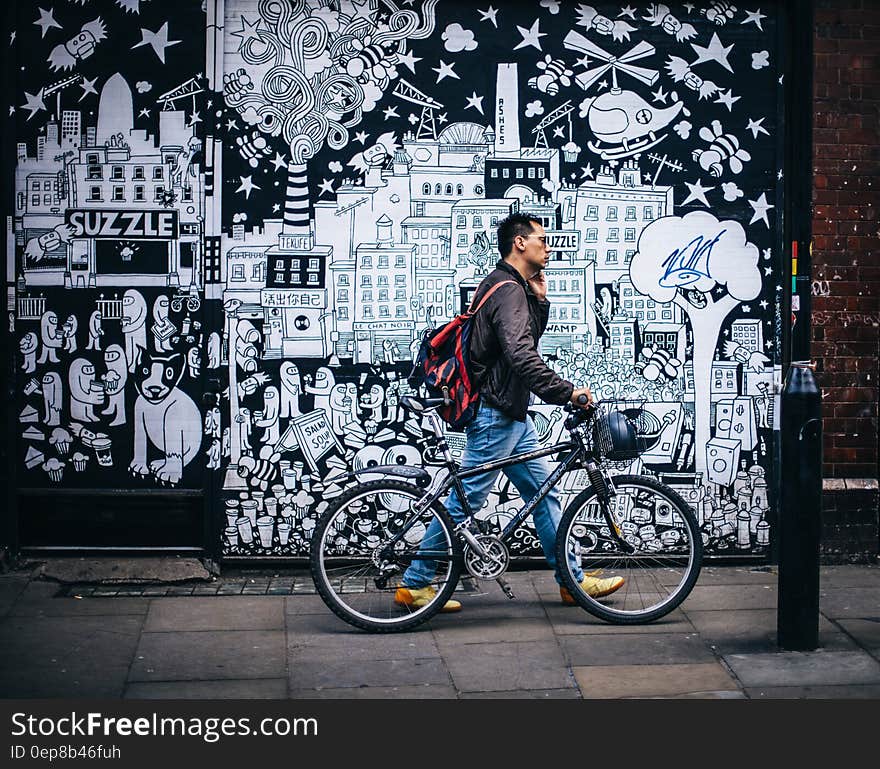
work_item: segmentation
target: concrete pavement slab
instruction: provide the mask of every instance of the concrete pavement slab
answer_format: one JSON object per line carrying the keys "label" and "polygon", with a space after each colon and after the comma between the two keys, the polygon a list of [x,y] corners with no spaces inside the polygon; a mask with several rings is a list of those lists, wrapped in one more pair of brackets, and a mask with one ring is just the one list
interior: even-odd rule
{"label": "concrete pavement slab", "polygon": [[92,616],[113,615],[145,615],[149,606],[149,598],[103,598],[90,596],[81,598],[62,596],[56,597],[60,587],[57,583],[38,581],[33,581],[21,593],[9,613],[10,616],[23,617],[29,616],[34,617]]}
{"label": "concrete pavement slab", "polygon": [[6,616],[10,611],[21,593],[25,590],[28,584],[28,578],[21,576],[4,576],[0,578],[0,617]]}
{"label": "concrete pavement slab", "polygon": [[359,700],[376,699],[457,699],[457,693],[453,687],[447,685],[429,684],[407,686],[365,686],[338,688],[306,689],[291,690],[289,699],[355,699]]}
{"label": "concrete pavement slab", "polygon": [[880,619],[880,586],[876,587],[848,587],[820,589],[819,601],[820,611],[830,618],[875,618]]}
{"label": "concrete pavement slab", "polygon": [[333,616],[331,611],[318,595],[311,595],[303,594],[287,596],[284,600],[284,608],[285,614],[316,614]]}
{"label": "concrete pavement slab", "polygon": [[880,649],[880,619],[875,620],[857,619],[840,619],[835,622],[846,632],[863,648],[870,650],[876,650]]}
{"label": "concrete pavement slab", "polygon": [[431,629],[438,646],[442,649],[451,646],[475,643],[504,643],[514,640],[518,642],[529,641],[554,641],[553,629],[546,616],[539,619],[508,619],[497,622],[490,620],[465,618],[461,615],[451,615],[442,622],[432,621]]}
{"label": "concrete pavement slab", "polygon": [[459,699],[581,699],[581,695],[577,687],[572,688],[556,689],[534,690],[495,691],[481,692],[462,692]]}
{"label": "concrete pavement slab", "polygon": [[696,632],[686,633],[652,633],[623,635],[612,637],[589,635],[570,635],[558,637],[559,642],[572,666],[599,665],[657,665],[683,663],[712,662],[715,658]]}
{"label": "concrete pavement slab", "polygon": [[737,654],[723,655],[724,660],[745,688],[777,686],[834,685],[860,685],[880,683],[880,663],[864,651],[817,651],[813,652],[781,652],[773,654]]}
{"label": "concrete pavement slab", "polygon": [[191,700],[214,699],[287,699],[287,678],[275,679],[190,681],[131,682],[126,685],[123,697],[127,699],[170,699]]}
{"label": "concrete pavement slab", "polygon": [[667,616],[653,622],[637,625],[616,625],[595,617],[579,607],[564,606],[560,604],[546,606],[547,615],[552,625],[554,633],[558,635],[609,635],[655,633],[692,633],[694,629],[681,609],[676,609]]}
{"label": "concrete pavement slab", "polygon": [[636,697],[670,697],[690,694],[697,695],[724,692],[738,692],[739,688],[735,680],[719,662],[714,661],[694,664],[647,665],[575,666],[573,672],[584,699],[612,699]]}
{"label": "concrete pavement slab", "polygon": [[230,596],[218,596],[210,600],[200,601],[187,597],[171,597],[152,600],[144,628],[144,632],[153,632],[187,630],[193,631],[212,630],[279,630],[284,628],[283,600],[279,598],[261,598]]}
{"label": "concrete pavement slab", "polygon": [[[779,650],[777,642],[777,611],[773,609],[745,609],[747,610],[709,611],[688,611],[687,616],[704,641],[720,654],[745,653],[773,653]],[[857,650],[857,645],[847,636],[821,615],[819,621],[819,646],[824,649],[840,651]]]}
{"label": "concrete pavement slab", "polygon": [[[433,635],[425,629],[407,633],[371,634],[351,628],[343,632],[326,633],[321,627],[311,623],[304,627],[298,627],[298,622],[288,622],[287,645],[289,655],[301,660],[313,660],[343,658],[351,660],[375,660],[406,659],[440,657]],[[325,621],[331,622],[334,618]]]}
{"label": "concrete pavement slab", "polygon": [[41,571],[42,575],[63,583],[118,582],[134,583],[155,582],[179,582],[193,580],[209,580],[211,575],[197,558],[169,557],[118,558],[98,557],[94,558],[78,557],[55,557],[45,559]]}
{"label": "concrete pavement slab", "polygon": [[310,660],[300,659],[293,653],[290,658],[289,683],[290,690],[327,689],[370,687],[416,686],[423,684],[435,684],[448,686],[450,682],[449,674],[441,658],[413,659],[363,660],[351,661],[343,657]]}
{"label": "concrete pavement slab", "polygon": [[880,699],[880,685],[873,684],[865,685],[827,686],[758,687],[745,689],[746,695],[751,699]]}
{"label": "concrete pavement slab", "polygon": [[680,607],[686,612],[697,610],[707,610],[726,611],[740,609],[775,609],[777,605],[777,587],[776,583],[769,585],[760,584],[748,585],[702,585],[698,583]]}
{"label": "concrete pavement slab", "polygon": [[[727,566],[708,566],[704,565],[697,580],[697,586],[742,585],[758,585],[769,584],[776,585],[778,578],[778,573],[775,566],[769,567]],[[672,575],[677,579],[678,573],[673,571]]]}
{"label": "concrete pavement slab", "polygon": [[128,681],[157,681],[279,678],[288,675],[283,630],[261,630],[257,631],[189,631],[146,633],[142,634]]}
{"label": "concrete pavement slab", "polygon": [[4,698],[52,699],[71,698],[104,698],[119,699],[122,695],[130,665],[109,664],[99,667],[84,665],[76,660],[65,660],[56,665],[28,665],[12,668],[0,667],[0,691]]}
{"label": "concrete pavement slab", "polygon": [[824,566],[820,568],[820,589],[840,587],[880,587],[880,566],[872,565],[842,566]]}
{"label": "concrete pavement slab", "polygon": [[534,690],[572,688],[575,684],[561,650],[555,641],[536,641],[507,643],[467,644],[444,647],[443,658],[449,669],[456,689],[460,692]]}

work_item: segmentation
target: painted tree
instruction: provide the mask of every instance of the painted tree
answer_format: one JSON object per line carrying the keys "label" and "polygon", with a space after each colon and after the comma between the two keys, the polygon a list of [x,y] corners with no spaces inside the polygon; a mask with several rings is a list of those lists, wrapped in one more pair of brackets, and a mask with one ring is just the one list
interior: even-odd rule
{"label": "painted tree", "polygon": [[[224,79],[225,101],[256,131],[272,136],[282,136],[289,148],[288,175],[284,213],[284,233],[309,234],[308,162],[326,143],[335,150],[347,146],[351,129],[359,124],[364,112],[373,110],[396,75],[398,56],[407,52],[408,41],[427,38],[434,31],[434,11],[438,0],[425,0],[420,14],[410,9],[399,10],[394,3],[371,0],[315,3],[304,0],[259,0],[256,23],[241,16],[241,30],[230,32],[233,45],[238,37],[238,49],[226,55],[233,65]],[[258,150],[266,146],[264,137],[259,137]]]}
{"label": "painted tree", "polygon": [[710,389],[711,371],[722,323],[738,304],[756,298],[761,291],[761,276],[758,266],[759,250],[748,241],[743,227],[734,220],[720,221],[709,212],[696,210],[681,217],[665,217],[654,221],[643,230],[630,266],[630,276],[634,289],[660,303],[672,302],[682,309],[689,319],[694,342],[693,361],[695,396],[695,453],[697,470],[706,473],[705,445],[710,440]]}

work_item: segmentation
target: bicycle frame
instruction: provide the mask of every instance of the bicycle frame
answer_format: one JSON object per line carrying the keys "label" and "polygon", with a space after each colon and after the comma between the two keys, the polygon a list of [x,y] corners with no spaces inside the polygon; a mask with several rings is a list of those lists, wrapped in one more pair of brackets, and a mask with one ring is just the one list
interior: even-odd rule
{"label": "bicycle frame", "polygon": [[414,511],[418,515],[454,487],[459,497],[465,516],[458,528],[466,524],[474,518],[474,513],[471,509],[461,480],[485,473],[499,470],[519,463],[565,451],[569,452],[541,486],[533,497],[528,500],[500,534],[500,540],[505,541],[533,511],[566,472],[583,460],[589,459],[584,447],[574,440],[568,440],[546,447],[462,469],[456,463],[446,442],[440,417],[432,411],[426,414],[444,458],[444,466],[449,472],[447,478],[433,491],[420,500]]}

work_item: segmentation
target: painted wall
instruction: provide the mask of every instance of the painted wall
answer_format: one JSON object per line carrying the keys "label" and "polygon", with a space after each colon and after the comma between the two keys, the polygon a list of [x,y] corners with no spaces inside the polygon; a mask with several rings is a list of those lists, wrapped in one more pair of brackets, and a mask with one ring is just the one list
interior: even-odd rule
{"label": "painted wall", "polygon": [[[105,473],[129,474],[133,483],[216,483],[221,491],[216,530],[227,556],[303,556],[317,516],[339,488],[332,478],[349,469],[393,461],[439,468],[424,446],[419,424],[398,405],[420,334],[460,311],[497,258],[494,225],[513,210],[542,218],[555,246],[547,276],[553,310],[540,349],[557,372],[605,397],[642,398],[655,445],[634,465],[615,469],[656,474],[680,490],[697,511],[710,553],[761,553],[769,542],[769,503],[780,315],[781,77],[776,7],[745,11],[723,2],[700,5],[578,5],[547,0],[477,8],[463,2],[210,1],[160,13],[153,3],[110,3],[91,31],[93,51],[51,54],[99,10],[65,3],[21,21],[35,60],[15,109],[21,140],[11,273],[15,334],[21,338],[21,406],[43,439],[24,437],[22,461],[36,484],[80,482],[72,452],[88,455],[81,428],[108,435],[116,452]],[[125,358],[125,417],[111,411],[105,356],[112,341]],[[501,475],[482,515],[504,521],[521,500]],[[146,315],[138,330],[98,313],[112,293]],[[559,409],[537,402],[530,409],[544,441],[555,441],[562,428]],[[526,524],[512,546],[516,555],[537,554],[535,532]],[[218,404],[198,408],[204,374],[219,381]],[[147,205],[134,206],[134,164],[145,166]],[[74,133],[73,100],[81,95],[95,105]],[[586,479],[572,473],[563,484],[567,499],[583,488]],[[136,375],[164,383],[153,404]],[[80,477],[83,484],[99,483],[97,455]],[[138,73],[137,57],[150,58],[150,78]],[[131,54],[100,59],[111,43]],[[84,334],[97,312],[103,334]],[[146,457],[138,453],[138,424],[146,435]],[[124,183],[112,184],[115,165],[123,165]],[[115,234],[135,219],[145,229]],[[459,452],[465,436],[452,433],[449,442]],[[197,17],[205,39],[189,33]],[[100,165],[105,181],[88,178]],[[170,440],[159,426],[176,425]]]}

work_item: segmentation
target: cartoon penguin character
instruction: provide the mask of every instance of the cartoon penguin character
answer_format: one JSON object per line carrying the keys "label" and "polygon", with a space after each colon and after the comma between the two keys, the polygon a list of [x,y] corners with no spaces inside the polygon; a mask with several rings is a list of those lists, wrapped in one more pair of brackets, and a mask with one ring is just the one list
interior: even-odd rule
{"label": "cartoon penguin character", "polygon": [[102,316],[101,311],[97,310],[91,313],[88,324],[89,340],[86,349],[90,350],[101,351],[101,337],[104,333],[102,326]]}
{"label": "cartoon penguin character", "polygon": [[103,386],[95,382],[95,368],[90,362],[82,358],[76,358],[71,365],[68,373],[70,393],[70,410],[71,418],[76,421],[89,422],[99,421],[94,412],[94,406],[103,404],[104,400]]}
{"label": "cartoon penguin character", "polygon": [[264,406],[262,418],[254,420],[254,425],[264,429],[264,433],[261,439],[262,442],[273,446],[278,443],[280,437],[279,430],[279,389],[273,386],[269,386],[264,391]]}
{"label": "cartoon penguin character", "polygon": [[33,373],[36,369],[36,354],[39,342],[37,335],[33,332],[27,332],[21,339],[19,345],[19,349],[24,358],[22,369],[25,373]]}
{"label": "cartoon penguin character", "polygon": [[56,363],[60,362],[55,351],[62,347],[64,343],[64,338],[58,326],[58,319],[57,314],[51,311],[46,311],[42,316],[40,322],[40,330],[43,347],[38,363],[43,364],[48,363]]}
{"label": "cartoon penguin character", "polygon": [[295,418],[301,415],[299,400],[303,390],[299,368],[293,362],[285,362],[280,368],[280,409],[279,416],[283,418]]}
{"label": "cartoon penguin character", "polygon": [[125,408],[125,388],[128,374],[126,361],[122,347],[117,344],[111,344],[104,353],[104,359],[107,371],[103,376],[105,390],[108,395],[108,401],[107,408],[102,411],[102,415],[114,417],[109,426],[117,426],[125,423],[126,419]]}
{"label": "cartoon penguin character", "polygon": [[133,372],[137,363],[141,351],[146,349],[146,331],[145,326],[147,310],[144,298],[138,290],[130,289],[123,294],[123,314],[121,328],[125,336],[125,354],[129,372]]}
{"label": "cartoon penguin character", "polygon": [[47,426],[60,426],[60,420],[63,397],[63,385],[60,375],[56,372],[49,371],[44,374],[41,381],[41,389],[43,397],[45,410],[44,421]]}
{"label": "cartoon penguin character", "polygon": [[314,410],[323,409],[330,419],[333,411],[330,404],[330,394],[335,384],[335,378],[333,372],[328,367],[319,367],[315,373],[313,384],[305,384],[305,392],[314,396]]}

